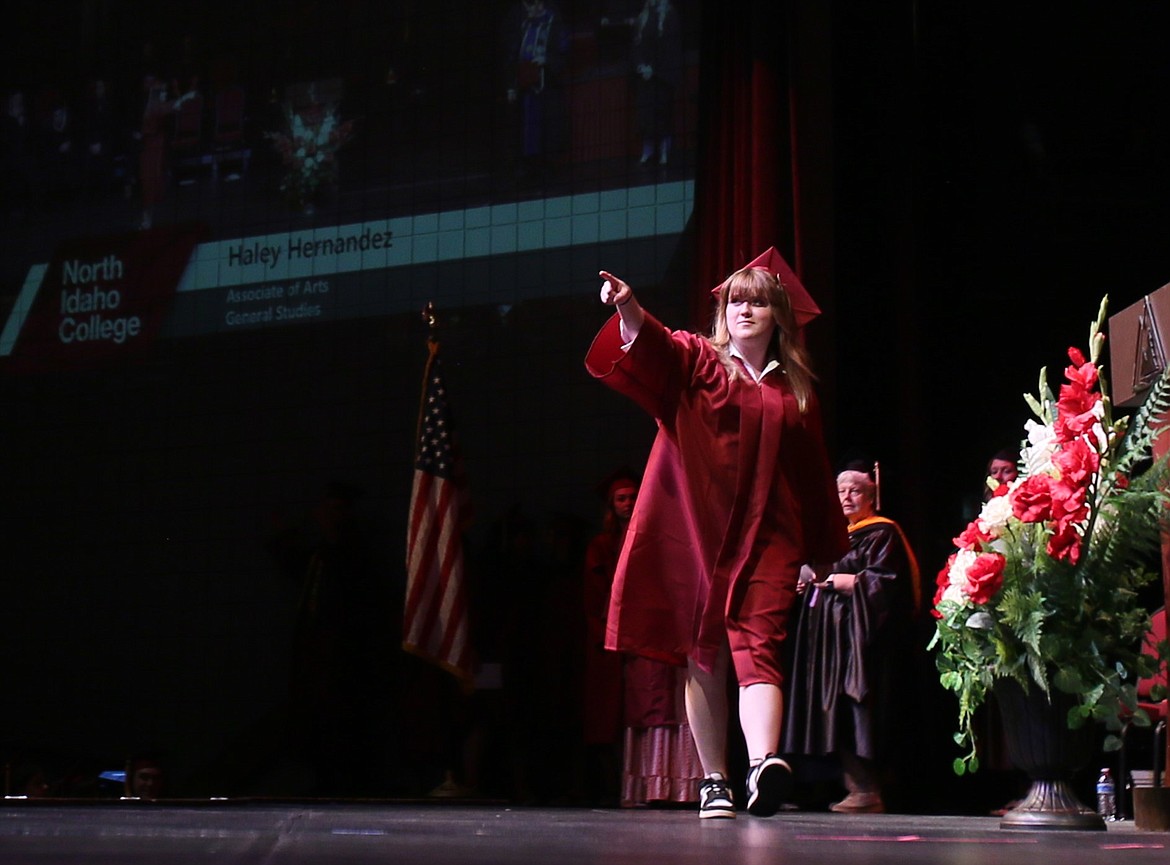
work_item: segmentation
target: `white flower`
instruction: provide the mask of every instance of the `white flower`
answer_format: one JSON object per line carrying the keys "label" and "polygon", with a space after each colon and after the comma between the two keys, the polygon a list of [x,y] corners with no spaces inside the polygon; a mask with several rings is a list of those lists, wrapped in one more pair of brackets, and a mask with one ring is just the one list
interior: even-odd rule
{"label": "white flower", "polygon": [[1024,425],[1027,432],[1028,445],[1021,450],[1021,459],[1024,464],[1027,476],[1049,472],[1053,469],[1052,458],[1057,448],[1057,444],[1054,431],[1051,425],[1043,425],[1029,419]]}
{"label": "white flower", "polygon": [[948,571],[948,579],[951,587],[963,588],[969,585],[967,571],[976,561],[978,554],[972,550],[961,550],[956,553],[955,559]]}
{"label": "white flower", "polygon": [[999,495],[991,498],[984,504],[978,519],[980,529],[987,534],[994,535],[1005,526],[1012,515],[1012,506],[1008,495]]}

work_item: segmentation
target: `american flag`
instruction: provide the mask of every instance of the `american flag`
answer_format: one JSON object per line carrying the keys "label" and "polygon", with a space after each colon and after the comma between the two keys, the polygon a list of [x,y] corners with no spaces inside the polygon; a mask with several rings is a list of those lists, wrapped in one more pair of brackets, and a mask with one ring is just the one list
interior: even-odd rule
{"label": "american flag", "polygon": [[472,688],[473,676],[462,538],[469,514],[462,474],[447,398],[441,375],[437,341],[429,341],[430,355],[425,369],[416,443],[415,468],[409,515],[406,556],[407,574],[403,648],[431,661],[455,675],[466,689]]}

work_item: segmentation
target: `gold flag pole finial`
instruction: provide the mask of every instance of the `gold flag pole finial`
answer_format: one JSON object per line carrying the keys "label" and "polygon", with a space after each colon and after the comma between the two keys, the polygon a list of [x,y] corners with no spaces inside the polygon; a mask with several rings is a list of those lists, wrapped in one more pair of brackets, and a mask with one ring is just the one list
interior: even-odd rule
{"label": "gold flag pole finial", "polygon": [[427,322],[429,328],[432,333],[437,329],[437,318],[433,301],[428,301],[421,313],[422,319]]}

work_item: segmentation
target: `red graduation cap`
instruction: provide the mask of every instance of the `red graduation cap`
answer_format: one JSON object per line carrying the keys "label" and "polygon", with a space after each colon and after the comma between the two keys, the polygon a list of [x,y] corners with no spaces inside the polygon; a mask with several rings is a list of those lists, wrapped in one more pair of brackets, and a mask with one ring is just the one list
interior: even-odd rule
{"label": "red graduation cap", "polygon": [[[800,280],[775,248],[770,248],[743,267],[758,267],[776,275],[789,297],[797,327],[801,328],[822,312],[804,287]],[[712,294],[717,297],[722,288],[722,284],[712,289]]]}

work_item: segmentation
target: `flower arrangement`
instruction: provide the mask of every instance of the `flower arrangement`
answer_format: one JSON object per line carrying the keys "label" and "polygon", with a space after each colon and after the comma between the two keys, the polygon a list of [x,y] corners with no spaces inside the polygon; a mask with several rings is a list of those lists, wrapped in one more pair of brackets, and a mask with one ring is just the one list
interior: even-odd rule
{"label": "flower arrangement", "polygon": [[338,172],[337,153],[353,134],[353,120],[340,122],[335,108],[313,104],[299,114],[287,102],[284,108],[285,129],[266,133],[266,137],[272,140],[285,168],[280,189],[292,205],[299,208],[310,204],[320,190],[336,184]]}
{"label": "flower arrangement", "polygon": [[1170,505],[1166,459],[1151,460],[1159,415],[1170,407],[1170,371],[1161,374],[1132,416],[1115,419],[1099,366],[1107,297],[1090,329],[1088,360],[1078,348],[1070,348],[1064,383],[1054,397],[1041,370],[1038,396],[1024,396],[1037,419],[1026,422],[1018,478],[996,487],[979,514],[954,541],[957,548],[938,575],[934,607],[936,630],[931,642],[942,685],[959,697],[957,742],[966,752],[953,763],[956,774],[979,769],[972,717],[997,679],[1012,678],[1026,689],[1038,688],[1051,698],[1054,689],[1076,697],[1066,721],[1073,730],[1092,720],[1106,723],[1106,749],[1120,748],[1121,717],[1146,726],[1150,719],[1137,707],[1136,682],[1154,672],[1158,661],[1141,650],[1151,617],[1138,600],[1138,589],[1160,577],[1159,539]]}

